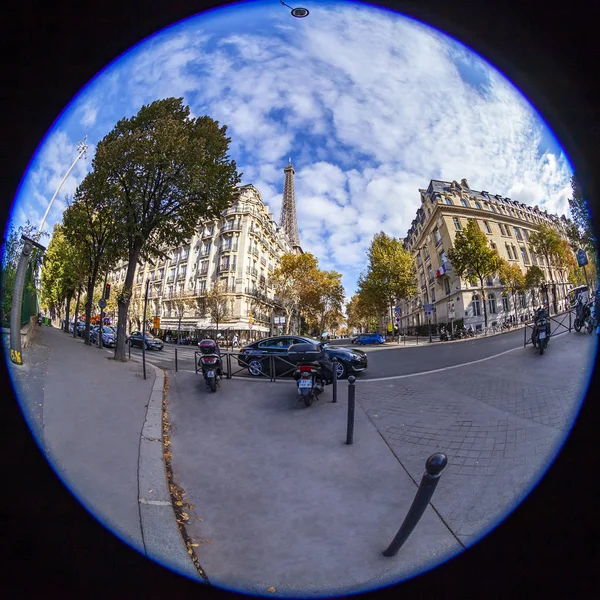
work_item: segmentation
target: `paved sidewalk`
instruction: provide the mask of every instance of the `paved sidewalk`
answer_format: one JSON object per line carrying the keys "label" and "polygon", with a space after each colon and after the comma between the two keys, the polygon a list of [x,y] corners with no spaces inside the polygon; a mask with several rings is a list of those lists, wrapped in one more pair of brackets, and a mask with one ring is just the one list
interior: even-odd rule
{"label": "paved sidewalk", "polygon": [[[168,491],[162,454],[161,433],[162,372],[148,365],[146,381],[142,376],[142,365],[135,361],[122,363],[112,360],[113,352],[91,347],[54,327],[39,327],[32,346],[24,351],[24,364],[22,368],[11,365],[11,375],[19,394],[21,406],[38,441],[56,472],[79,501],[110,530],[140,552],[156,558],[159,554],[157,546],[162,550],[162,559],[192,576],[197,576],[187,556],[181,536],[177,529]],[[150,447],[148,431],[155,436],[156,442]],[[145,504],[146,499],[160,501],[157,505]],[[148,494],[146,488],[153,489],[155,496]]]}
{"label": "paved sidewalk", "polygon": [[382,553],[396,533],[414,498],[416,487],[357,404],[355,445],[346,446],[346,383],[340,382],[340,402],[331,404],[331,387],[310,409],[297,402],[294,386],[287,382],[224,380],[216,394],[206,390],[203,378],[192,373],[171,373],[168,406],[172,425],[172,464],[176,480],[186,492],[186,501],[194,505],[187,528],[197,547],[198,560],[213,585],[268,596],[272,585],[277,596],[309,596],[338,595],[395,582],[460,551],[459,543],[431,508],[427,509],[416,531],[395,558],[382,557]]}
{"label": "paved sidewalk", "polygon": [[[294,385],[288,382],[225,380],[216,394],[208,392],[200,375],[182,372],[170,375],[169,405],[174,474],[193,507],[187,529],[195,544],[200,563],[212,584],[253,594],[283,596],[319,597],[363,591],[401,580],[437,564],[475,542],[520,501],[548,467],[572,425],[590,375],[597,342],[596,337],[568,334],[554,338],[543,357],[530,348],[520,348],[477,364],[450,369],[435,376],[414,376],[385,381],[357,381],[355,445],[346,447],[347,382],[340,382],[338,404],[331,403],[331,388],[309,409],[296,401]],[[447,453],[449,460],[431,504],[414,532],[395,558],[381,556],[405,517],[423,473],[426,458],[437,450]]]}

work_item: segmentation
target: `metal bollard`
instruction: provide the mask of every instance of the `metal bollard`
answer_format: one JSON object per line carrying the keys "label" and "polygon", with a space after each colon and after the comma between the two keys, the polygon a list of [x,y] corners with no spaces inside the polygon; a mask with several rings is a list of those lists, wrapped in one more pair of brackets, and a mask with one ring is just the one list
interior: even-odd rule
{"label": "metal bollard", "polygon": [[175,349],[175,370],[177,373],[178,369],[178,359],[177,346]]}
{"label": "metal bollard", "polygon": [[348,408],[347,431],[347,436],[346,445],[353,445],[354,422],[355,406],[355,382],[356,378],[351,375],[348,378],[349,387],[348,385]]}
{"label": "metal bollard", "polygon": [[231,374],[232,367],[231,369],[231,353],[228,353],[226,363],[227,361],[227,373],[226,377],[227,379],[231,379],[232,375]]}
{"label": "metal bollard", "polygon": [[527,325],[525,325],[524,330],[524,347],[526,347],[527,343]]}
{"label": "metal bollard", "polygon": [[337,363],[338,361],[336,357],[333,357],[332,360],[334,366],[333,373],[333,397],[332,401],[333,403],[337,403]]}
{"label": "metal bollard", "polygon": [[128,344],[128,351],[129,355],[128,357],[130,360],[131,356],[131,344]]}
{"label": "metal bollard", "polygon": [[429,503],[438,483],[442,470],[447,466],[447,456],[442,453],[435,453],[428,458],[426,462],[426,471],[423,476],[415,497],[406,517],[396,535],[388,547],[383,553],[384,556],[389,557],[395,556],[401,547],[408,538],[422,516],[426,508]]}
{"label": "metal bollard", "polygon": [[569,332],[571,332],[572,326],[571,318],[571,314],[572,314],[570,310],[569,312]]}

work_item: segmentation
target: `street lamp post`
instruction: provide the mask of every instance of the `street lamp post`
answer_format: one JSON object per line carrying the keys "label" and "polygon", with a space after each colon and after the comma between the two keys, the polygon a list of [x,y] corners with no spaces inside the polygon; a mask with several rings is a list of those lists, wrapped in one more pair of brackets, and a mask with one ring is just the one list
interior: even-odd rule
{"label": "street lamp post", "polygon": [[47,217],[56,197],[75,165],[85,153],[88,147],[86,143],[87,136],[78,144],[78,154],[61,181],[50,201],[42,220],[34,241],[22,235],[24,243],[18,265],[14,284],[11,308],[10,327],[10,358],[13,363],[19,365],[23,365],[20,330],[20,323],[25,276],[31,254],[34,246],[44,252],[46,248],[38,243]]}

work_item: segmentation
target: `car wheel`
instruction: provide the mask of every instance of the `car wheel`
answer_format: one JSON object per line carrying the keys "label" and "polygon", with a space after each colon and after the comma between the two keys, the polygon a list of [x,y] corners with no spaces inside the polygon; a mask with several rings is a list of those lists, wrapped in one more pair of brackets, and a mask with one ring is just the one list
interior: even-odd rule
{"label": "car wheel", "polygon": [[260,377],[263,373],[263,365],[261,360],[251,359],[248,363],[248,370],[250,374],[255,377]]}
{"label": "car wheel", "polygon": [[346,376],[347,368],[345,364],[338,359],[336,366],[336,370],[337,378],[338,380],[343,378]]}

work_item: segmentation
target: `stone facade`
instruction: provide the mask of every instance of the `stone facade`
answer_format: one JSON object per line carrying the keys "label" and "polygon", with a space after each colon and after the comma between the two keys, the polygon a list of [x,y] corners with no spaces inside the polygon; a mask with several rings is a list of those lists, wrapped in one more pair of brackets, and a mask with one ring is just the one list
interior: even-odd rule
{"label": "stone facade", "polygon": [[[472,191],[464,178],[461,183],[432,180],[427,189],[420,189],[421,205],[404,241],[404,245],[414,256],[418,291],[416,297],[401,303],[401,330],[427,323],[423,309],[423,304],[433,304],[436,310],[432,322],[448,323],[448,302],[454,302],[455,319],[464,319],[465,326],[480,329],[484,326],[484,314],[479,290],[457,276],[447,258],[447,253],[453,246],[457,230],[466,227],[467,219],[475,219],[501,257],[519,266],[524,273],[530,265],[537,265],[544,271],[549,287],[549,295],[552,312],[558,312],[564,308],[569,285],[566,281],[567,272],[547,266],[543,257],[534,255],[529,246],[529,235],[542,224],[554,227],[565,240],[566,219],[506,198],[483,191]],[[486,282],[485,289],[488,314],[488,326],[498,325],[511,318],[523,321],[540,302],[539,293],[526,292],[517,296],[517,318],[512,294],[504,290],[497,275]]]}
{"label": "stone facade", "polygon": [[[205,306],[205,296],[215,281],[220,280],[226,288],[230,301],[230,316],[218,325],[220,330],[251,331],[260,337],[274,331],[272,317],[285,313],[279,309],[270,278],[280,255],[294,251],[282,228],[277,225],[255,186],[248,184],[240,187],[240,196],[237,202],[223,213],[221,219],[200,223],[194,236],[187,245],[165,250],[169,258],[137,266],[134,281],[134,298],[143,298],[146,280],[150,281],[147,317],[161,316],[161,329],[177,331],[181,311],[181,331],[214,330],[215,324]],[[117,285],[124,282],[127,264],[123,262],[108,278]],[[137,309],[130,303],[130,314]],[[250,312],[254,319],[250,328]]]}

